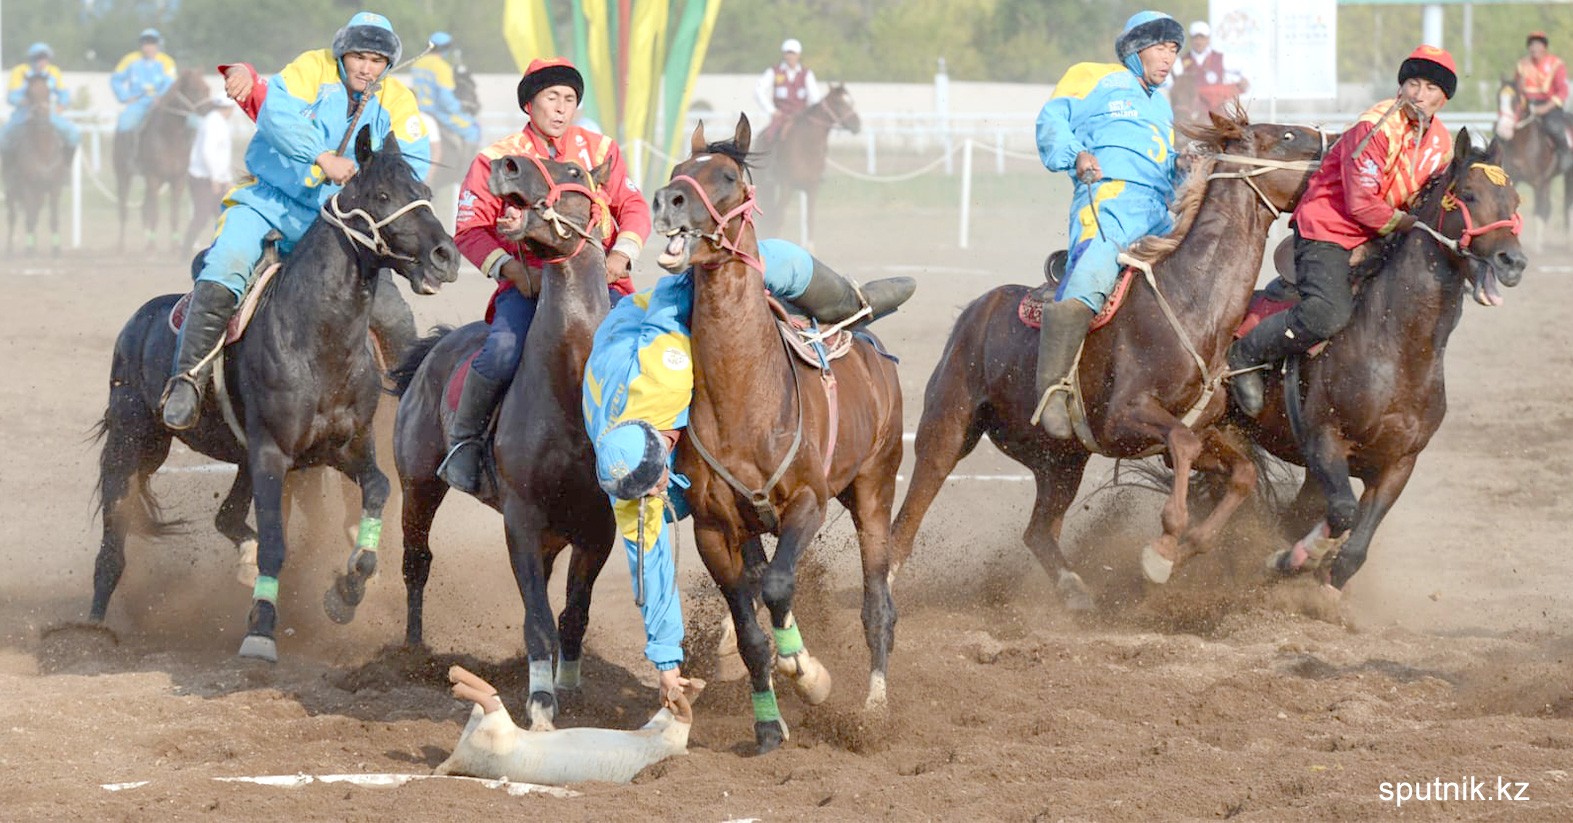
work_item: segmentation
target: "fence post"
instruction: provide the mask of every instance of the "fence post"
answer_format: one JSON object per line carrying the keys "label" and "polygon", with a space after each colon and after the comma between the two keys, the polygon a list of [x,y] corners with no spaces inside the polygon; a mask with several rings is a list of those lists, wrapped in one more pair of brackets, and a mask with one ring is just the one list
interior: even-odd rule
{"label": "fence post", "polygon": [[71,213],[71,248],[80,250],[82,243],[82,199],[83,195],[82,184],[82,170],[83,162],[82,152],[74,152],[71,173],[72,202]]}
{"label": "fence post", "polygon": [[806,192],[799,190],[798,195],[798,205],[800,236],[800,245],[807,249],[810,245],[808,218],[808,200]]}
{"label": "fence post", "polygon": [[969,246],[970,208],[973,162],[973,142],[971,137],[966,137],[962,145],[962,170],[960,216],[959,247],[966,250]]}
{"label": "fence post", "polygon": [[996,130],[995,134],[996,138],[995,151],[996,165],[996,173],[1002,176],[1005,172],[1004,135],[1003,130]]}
{"label": "fence post", "polygon": [[875,129],[871,126],[866,133],[866,173],[872,176],[877,174],[876,147]]}

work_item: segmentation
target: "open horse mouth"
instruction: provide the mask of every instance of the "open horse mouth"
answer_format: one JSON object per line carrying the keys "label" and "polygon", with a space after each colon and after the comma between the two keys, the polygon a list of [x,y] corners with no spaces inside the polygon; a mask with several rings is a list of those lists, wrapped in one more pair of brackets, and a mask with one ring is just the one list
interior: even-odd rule
{"label": "open horse mouth", "polygon": [[1491,307],[1499,307],[1505,304],[1505,300],[1499,291],[1499,282],[1493,266],[1489,262],[1483,261],[1477,261],[1470,267],[1474,273],[1472,295],[1475,301],[1481,305]]}
{"label": "open horse mouth", "polygon": [[667,242],[657,259],[657,263],[661,268],[674,273],[687,269],[692,255],[694,243],[699,236],[690,229],[682,228],[673,228],[666,231]]}

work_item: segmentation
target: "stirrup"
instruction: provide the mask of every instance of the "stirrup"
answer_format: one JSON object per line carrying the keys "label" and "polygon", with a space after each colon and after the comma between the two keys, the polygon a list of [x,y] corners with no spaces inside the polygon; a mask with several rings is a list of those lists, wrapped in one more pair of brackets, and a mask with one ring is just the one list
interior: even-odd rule
{"label": "stirrup", "polygon": [[1028,423],[1034,427],[1039,426],[1042,415],[1047,409],[1049,404],[1056,393],[1062,392],[1066,393],[1067,412],[1073,389],[1068,374],[1044,391]]}
{"label": "stirrup", "polygon": [[184,372],[173,375],[167,380],[159,401],[159,409],[161,414],[176,384],[183,382],[191,386],[193,390],[198,396],[200,402],[202,395],[201,386],[192,372]]}

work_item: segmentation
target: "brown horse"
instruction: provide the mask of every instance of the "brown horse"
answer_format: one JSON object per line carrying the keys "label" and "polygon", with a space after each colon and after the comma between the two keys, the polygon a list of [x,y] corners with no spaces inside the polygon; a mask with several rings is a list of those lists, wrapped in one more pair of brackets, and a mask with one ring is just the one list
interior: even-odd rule
{"label": "brown horse", "polygon": [[[731,142],[705,143],[702,123],[693,133],[690,158],[675,167],[671,182],[653,195],[654,231],[670,239],[657,262],[671,272],[691,269],[695,292],[691,323],[694,392],[687,432],[680,442],[676,467],[693,481],[687,494],[700,556],[726,598],[753,690],[756,740],[761,753],[774,749],[787,737],[772,687],[771,643],[756,620],[755,588],[769,610],[776,643],[775,670],[788,676],[811,706],[822,702],[831,690],[828,672],[803,646],[792,608],[798,561],[823,523],[831,495],[850,510],[861,547],[864,589],[862,619],[872,660],[866,707],[877,712],[885,707],[887,666],[896,616],[889,586],[888,526],[902,449],[902,399],[896,369],[869,337],[860,338],[846,357],[832,361],[830,374],[819,373],[788,353],[767,300],[757,256],[752,186],[748,182],[749,123],[744,115]],[[760,536],[768,531],[779,536],[775,556],[767,561]],[[839,386],[839,407],[830,387]]]}
{"label": "brown horse", "polygon": [[833,83],[824,98],[795,116],[779,133],[776,144],[759,147],[759,154],[768,157],[768,161],[760,165],[761,190],[767,195],[762,207],[761,229],[767,236],[779,236],[781,224],[795,192],[801,191],[807,196],[804,219],[812,236],[815,203],[826,163],[830,130],[841,127],[855,134],[860,131],[861,123],[850,93],[843,84]]}
{"label": "brown horse", "polygon": [[[1131,249],[1134,256],[1149,261],[1169,303],[1166,308],[1153,288],[1137,283],[1112,321],[1089,334],[1080,360],[1079,388],[1094,449],[1108,457],[1132,458],[1166,451],[1178,479],[1163,512],[1163,535],[1145,551],[1143,566],[1150,579],[1161,583],[1182,552],[1204,551],[1255,483],[1255,469],[1243,437],[1215,426],[1226,410],[1226,393],[1217,386],[1226,371],[1224,353],[1245,312],[1260,268],[1266,234],[1278,213],[1293,207],[1326,143],[1326,135],[1305,127],[1248,124],[1242,110],[1228,118],[1212,115],[1213,127],[1190,134],[1219,153],[1198,158],[1178,202],[1180,217],[1170,238],[1146,238]],[[892,553],[898,565],[910,554],[920,522],[954,466],[987,434],[1000,450],[1032,471],[1038,492],[1024,540],[1050,574],[1056,575],[1061,594],[1072,609],[1091,609],[1092,600],[1079,576],[1069,569],[1058,542],[1064,518],[1093,449],[1078,440],[1055,440],[1033,422],[1038,331],[1022,324],[1017,309],[1028,288],[1011,284],[986,293],[963,310],[930,380],[915,443],[916,463],[908,493],[894,524]],[[1186,480],[1192,468],[1228,474],[1228,492],[1210,517],[1194,528],[1189,523]],[[1220,165],[1243,166],[1251,171],[1217,172]],[[1175,321],[1164,318],[1171,306]]]}
{"label": "brown horse", "polygon": [[144,180],[143,223],[149,250],[155,248],[160,209],[159,194],[167,186],[170,192],[170,241],[175,251],[181,251],[181,220],[180,211],[181,193],[186,186],[190,152],[195,133],[188,119],[198,113],[198,107],[209,99],[209,89],[201,73],[194,68],[181,71],[173,85],[157,99],[137,129],[116,133],[114,141],[114,166],[120,228],[120,247],[124,248],[130,183],[134,176],[140,175]]}
{"label": "brown horse", "polygon": [[[1419,455],[1442,422],[1446,409],[1443,361],[1449,336],[1460,319],[1466,285],[1481,305],[1501,305],[1496,285],[1516,286],[1528,262],[1519,245],[1518,196],[1501,166],[1503,147],[1495,140],[1483,151],[1472,148],[1467,129],[1457,139],[1454,162],[1419,193],[1414,213],[1429,221],[1449,240],[1439,241],[1420,229],[1387,241],[1368,268],[1351,322],[1317,357],[1292,359],[1288,373],[1293,395],[1283,392],[1285,378],[1270,370],[1266,406],[1256,422],[1241,415],[1241,424],[1255,441],[1280,458],[1309,467],[1289,524],[1293,535],[1316,523],[1307,539],[1271,557],[1270,566],[1287,574],[1307,568],[1310,552],[1343,544],[1316,564],[1321,580],[1340,591],[1364,562],[1375,530],[1405,487]],[[1362,479],[1365,490],[1357,503],[1349,477]]]}
{"label": "brown horse", "polygon": [[1563,179],[1563,202],[1564,238],[1573,232],[1573,173],[1559,171],[1558,158],[1553,139],[1529,108],[1518,77],[1503,78],[1499,94],[1499,116],[1496,125],[1496,136],[1502,143],[1504,169],[1518,182],[1527,183],[1534,193],[1536,224],[1532,242],[1536,251],[1543,249],[1547,222],[1552,212],[1551,184],[1559,178]]}
{"label": "brown horse", "polygon": [[16,224],[19,214],[25,222],[27,253],[36,250],[36,229],[39,213],[48,200],[53,254],[60,253],[58,206],[60,191],[69,172],[71,153],[51,120],[54,104],[54,96],[44,75],[29,77],[24,93],[25,120],[3,158],[3,169],[8,218],[7,251],[13,250]]}
{"label": "brown horse", "polygon": [[[526,611],[525,637],[530,663],[529,713],[532,729],[551,729],[556,710],[555,688],[576,689],[593,585],[616,539],[612,509],[596,478],[594,453],[583,419],[581,394],[584,370],[598,324],[610,309],[597,211],[601,209],[586,184],[603,185],[609,166],[587,173],[575,164],[508,156],[492,164],[491,189],[527,215],[521,238],[513,238],[546,262],[535,315],[519,367],[498,410],[494,453],[500,489],[483,486],[481,500],[504,515],[509,557]],[[476,321],[457,330],[443,330],[416,343],[394,373],[400,401],[395,423],[395,457],[403,493],[404,577],[407,590],[406,645],[423,643],[423,594],[433,556],[429,544],[431,523],[449,488],[436,473],[447,451],[445,394],[457,368],[464,367],[485,340],[488,326]],[[568,543],[573,543],[566,602],[557,628],[552,625],[547,585],[555,559]],[[554,683],[551,661],[560,651]]]}

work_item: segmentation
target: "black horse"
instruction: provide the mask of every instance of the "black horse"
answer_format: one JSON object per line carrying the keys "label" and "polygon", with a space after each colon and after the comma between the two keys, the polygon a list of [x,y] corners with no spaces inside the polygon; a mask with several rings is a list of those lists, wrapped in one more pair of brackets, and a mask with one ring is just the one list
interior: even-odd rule
{"label": "black horse", "polygon": [[24,92],[25,121],[20,125],[13,145],[6,150],[3,160],[3,175],[8,216],[7,251],[12,250],[17,219],[21,217],[25,223],[27,253],[36,250],[36,229],[40,211],[48,201],[53,253],[59,254],[58,204],[60,191],[69,171],[72,153],[50,119],[54,104],[53,94],[44,75],[30,77]]}
{"label": "black horse", "polygon": [[[270,284],[245,336],[229,348],[215,372],[223,377],[243,439],[225,422],[216,391],[208,392],[199,424],[177,435],[190,449],[240,468],[215,522],[219,530],[239,545],[256,540],[259,577],[240,655],[275,661],[276,588],[285,553],[282,507],[283,478],[289,470],[318,465],[332,466],[357,481],[362,490],[362,521],[355,551],[325,600],[331,617],[347,623],[364,594],[365,581],[375,569],[382,510],[391,486],[376,464],[371,423],[381,384],[368,333],[379,268],[390,267],[405,276],[418,294],[430,294],[457,277],[459,254],[430,207],[430,189],[417,179],[390,133],[379,151],[372,150],[370,129],[361,129],[354,146],[359,171],[326,206]],[[124,538],[128,525],[143,519],[157,532],[164,524],[146,481],[165,459],[174,433],[162,426],[158,409],[162,388],[171,371],[178,340],[166,320],[179,295],[164,295],[138,308],[117,339],[111,373],[109,404],[99,428],[105,440],[100,460],[100,494],[104,520],[103,542],[96,561],[91,620],[102,621],[125,564]],[[247,498],[254,500],[260,537],[245,522]],[[141,511],[122,511],[135,479]]]}

